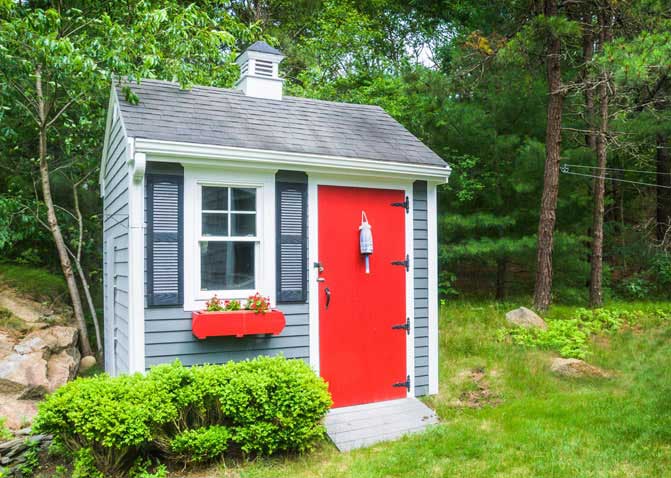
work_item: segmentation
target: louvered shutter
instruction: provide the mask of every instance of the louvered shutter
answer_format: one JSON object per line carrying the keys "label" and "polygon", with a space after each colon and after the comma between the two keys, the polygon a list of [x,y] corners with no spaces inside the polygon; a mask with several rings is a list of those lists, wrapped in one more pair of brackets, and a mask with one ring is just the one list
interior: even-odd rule
{"label": "louvered shutter", "polygon": [[147,174],[147,296],[148,306],[171,306],[182,305],[183,301],[183,177],[170,175]]}
{"label": "louvered shutter", "polygon": [[307,184],[301,183],[276,182],[277,204],[277,284],[278,302],[305,302],[307,298]]}

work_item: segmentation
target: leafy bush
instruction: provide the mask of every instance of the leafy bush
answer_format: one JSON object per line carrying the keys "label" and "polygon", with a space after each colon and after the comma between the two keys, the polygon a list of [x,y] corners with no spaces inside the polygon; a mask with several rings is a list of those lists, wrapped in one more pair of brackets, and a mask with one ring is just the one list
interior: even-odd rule
{"label": "leafy bush", "polygon": [[112,378],[106,375],[78,379],[60,388],[42,403],[36,422],[36,429],[43,433],[50,433],[76,456],[75,469],[81,471],[78,476],[95,476],[96,470],[105,476],[124,475],[135,464],[149,457],[158,456],[177,461],[209,461],[220,457],[225,453],[236,453],[268,455],[279,452],[309,450],[324,431],[320,421],[332,403],[325,383],[302,361],[281,358],[260,357],[253,360],[222,365],[208,365],[186,368],[177,362],[152,368],[146,375],[123,376]]}
{"label": "leafy bush", "polygon": [[519,328],[511,329],[503,329],[499,331],[500,339],[509,336],[515,344],[522,345],[529,347],[556,350],[562,356],[568,358],[585,358],[588,353],[589,341],[592,335],[602,332],[610,332],[619,330],[624,323],[634,323],[639,313],[613,309],[598,309],[590,310],[581,308],[577,310],[574,318],[562,320],[546,320],[547,326],[546,330],[536,328],[532,329]]}
{"label": "leafy bush", "polygon": [[619,285],[620,292],[625,298],[641,300],[648,298],[651,294],[653,287],[649,280],[643,277],[637,275],[623,280]]}
{"label": "leafy bush", "polygon": [[196,462],[202,462],[214,459],[222,455],[226,451],[233,436],[229,428],[219,425],[215,425],[208,427],[204,427],[185,431],[177,435],[171,442],[171,452],[185,462],[193,461]]}

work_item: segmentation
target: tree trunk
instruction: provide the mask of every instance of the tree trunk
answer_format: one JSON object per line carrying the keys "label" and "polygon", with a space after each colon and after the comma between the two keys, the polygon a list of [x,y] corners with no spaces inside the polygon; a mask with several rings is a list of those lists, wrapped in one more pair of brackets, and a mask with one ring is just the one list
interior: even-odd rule
{"label": "tree trunk", "polygon": [[669,150],[669,146],[668,137],[662,134],[658,134],[656,138],[656,169],[657,171],[656,182],[659,187],[656,188],[656,217],[657,221],[656,234],[657,238],[660,242],[665,240],[666,234],[671,224],[671,156]]}
{"label": "tree trunk", "polygon": [[[591,273],[589,301],[592,308],[602,306],[603,239],[604,213],[605,179],[607,160],[607,142],[609,99],[609,76],[607,71],[603,70],[599,79],[599,130],[596,140],[597,172],[594,182],[594,195],[592,235]],[[600,47],[602,52],[609,39],[610,13],[606,11],[600,15]]]}
{"label": "tree trunk", "polygon": [[589,67],[593,59],[594,47],[594,37],[591,28],[591,15],[592,14],[583,16],[583,22],[590,25],[590,27],[585,27],[583,35],[583,54],[584,66],[582,71],[582,75],[585,103],[585,120],[588,132],[585,136],[586,145],[594,152],[596,149],[596,137],[594,131],[594,109],[595,111],[593,83],[590,78]]}
{"label": "tree trunk", "polygon": [[38,67],[36,71],[36,85],[38,106],[39,130],[39,167],[43,197],[47,210],[47,221],[57,249],[62,270],[66,280],[75,316],[80,332],[80,345],[83,356],[92,355],[80,296],[72,266],[57,218],[51,192],[47,156],[47,124],[45,103],[42,91],[42,84],[41,71]]}
{"label": "tree trunk", "polygon": [[[561,66],[560,62],[561,46],[560,38],[556,34],[551,34],[548,40],[548,48],[546,63],[549,96],[546,131],[546,155],[543,190],[541,202],[538,236],[537,266],[534,296],[534,307],[540,311],[546,311],[551,301],[552,281],[552,261],[554,230],[556,221],[561,143],[561,128],[563,101],[564,94],[562,90],[561,79]],[[545,13],[548,17],[557,15],[557,0],[545,0]]]}
{"label": "tree trunk", "polygon": [[73,258],[75,263],[92,319],[95,333],[97,350],[100,359],[103,355],[103,347],[98,317],[90,291],[89,283],[82,265],[81,260],[84,229],[84,222],[79,203],[78,189],[80,182],[73,183],[73,202],[76,216],[78,223],[78,236],[77,251]]}

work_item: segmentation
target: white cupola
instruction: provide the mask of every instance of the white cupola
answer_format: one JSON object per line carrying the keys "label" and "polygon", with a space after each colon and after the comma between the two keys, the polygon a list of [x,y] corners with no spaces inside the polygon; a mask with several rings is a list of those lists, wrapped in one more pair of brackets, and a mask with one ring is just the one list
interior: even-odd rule
{"label": "white cupola", "polygon": [[240,67],[241,73],[240,77],[235,86],[239,90],[243,91],[245,95],[255,97],[282,100],[283,79],[279,77],[279,63],[284,59],[284,55],[278,50],[274,48],[262,41],[257,41],[236,58],[236,62]]}

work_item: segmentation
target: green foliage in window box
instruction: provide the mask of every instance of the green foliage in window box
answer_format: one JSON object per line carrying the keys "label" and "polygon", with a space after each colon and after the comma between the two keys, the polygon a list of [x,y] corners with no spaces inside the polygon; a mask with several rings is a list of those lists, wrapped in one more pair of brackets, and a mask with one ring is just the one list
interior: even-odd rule
{"label": "green foliage in window box", "polygon": [[321,421],[332,403],[327,386],[303,361],[286,359],[282,357],[259,357],[250,361],[185,368],[178,362],[153,368],[145,375],[122,376],[114,378],[105,375],[75,380],[51,394],[41,406],[36,422],[36,429],[43,433],[50,433],[81,461],[79,469],[87,469],[92,477],[96,469],[106,476],[122,476],[139,460],[160,456],[171,461],[209,461],[228,454],[267,455],[282,452],[301,452],[311,449],[315,441],[323,437],[324,430]]}

